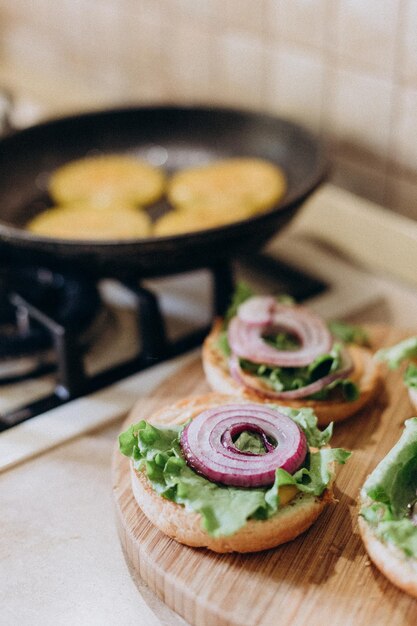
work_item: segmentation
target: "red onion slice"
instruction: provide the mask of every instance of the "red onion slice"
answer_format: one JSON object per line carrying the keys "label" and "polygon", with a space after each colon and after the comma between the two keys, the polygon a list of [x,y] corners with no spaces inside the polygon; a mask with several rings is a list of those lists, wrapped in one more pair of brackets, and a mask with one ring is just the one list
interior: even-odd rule
{"label": "red onion slice", "polygon": [[247,324],[255,326],[268,324],[272,324],[275,307],[277,303],[276,299],[271,296],[254,296],[243,302],[238,308],[238,312],[237,312],[239,319]]}
{"label": "red onion slice", "polygon": [[311,383],[303,387],[297,389],[282,391],[278,391],[268,388],[266,384],[254,375],[246,374],[242,369],[239,362],[239,358],[233,354],[229,361],[229,367],[232,377],[247,388],[255,391],[269,398],[275,399],[288,400],[305,398],[314,394],[320,391],[335,380],[344,379],[353,371],[353,363],[347,352],[343,352],[343,356],[342,367]]}
{"label": "red onion slice", "polygon": [[[271,313],[271,298],[267,297],[263,298],[257,297],[255,303],[252,298],[242,304],[243,318],[238,308],[238,315],[230,321],[228,329],[228,339],[232,352],[238,356],[254,363],[274,365],[286,367],[298,367],[308,365],[318,356],[329,351],[332,344],[332,337],[323,320],[307,309],[299,306],[288,306],[273,300],[273,309]],[[299,347],[291,350],[278,350],[266,342],[262,335],[277,331],[286,332],[295,336],[299,342]],[[257,311],[255,316],[254,309]]]}
{"label": "red onion slice", "polygon": [[[261,405],[248,403],[249,404],[234,404],[217,407],[202,412],[185,427],[181,435],[181,447],[188,465],[211,481],[237,487],[258,487],[274,484],[276,468],[282,468],[292,474],[303,464],[308,448],[306,438],[296,423],[287,416],[276,410]],[[261,434],[265,449],[265,454],[256,454],[239,450],[233,442],[233,437],[245,430]],[[273,440],[277,445],[271,444]]]}

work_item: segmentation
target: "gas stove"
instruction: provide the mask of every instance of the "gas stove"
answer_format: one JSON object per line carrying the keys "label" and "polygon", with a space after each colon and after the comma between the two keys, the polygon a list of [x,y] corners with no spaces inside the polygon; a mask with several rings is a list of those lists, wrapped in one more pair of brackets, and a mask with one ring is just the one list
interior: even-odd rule
{"label": "gas stove", "polygon": [[243,275],[254,283],[258,274],[269,280],[268,290],[290,294],[299,301],[325,290],[324,282],[275,259],[260,254],[232,263],[151,281],[139,281],[133,276],[95,282],[85,277],[41,267],[15,266],[4,260],[0,274],[1,301],[0,318],[0,430],[6,430],[75,399],[93,393],[142,370],[181,354],[201,344],[214,316],[222,314],[228,306],[236,277]]}
{"label": "gas stove", "polygon": [[[383,296],[378,280],[303,235],[287,233],[276,240],[267,248],[267,253],[233,260],[229,266],[205,269],[157,279],[139,281],[136,277],[120,280],[101,279],[92,288],[98,292],[99,300],[86,314],[84,328],[76,324],[60,330],[58,320],[49,318],[57,313],[55,308],[39,311],[36,303],[28,301],[29,295],[16,285],[8,295],[16,325],[25,331],[28,323],[38,326],[43,324],[49,337],[48,357],[42,366],[50,368],[48,373],[18,376],[14,370],[15,381],[0,381],[0,472],[59,444],[112,423],[124,416],[138,399],[148,397],[157,392],[158,385],[196,354],[192,347],[201,345],[215,315],[224,311],[235,283],[243,279],[257,293],[288,293],[298,301],[304,301],[326,319],[345,318],[376,304],[380,306]],[[44,280],[48,275],[43,268],[40,273]],[[3,367],[7,372],[7,359]]]}

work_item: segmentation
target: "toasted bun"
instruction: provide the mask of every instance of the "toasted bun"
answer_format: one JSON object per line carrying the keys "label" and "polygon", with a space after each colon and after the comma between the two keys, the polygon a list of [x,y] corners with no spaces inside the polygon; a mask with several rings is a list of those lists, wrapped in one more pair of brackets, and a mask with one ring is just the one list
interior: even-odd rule
{"label": "toasted bun", "polygon": [[408,389],[409,397],[410,401],[416,411],[417,411],[417,390],[412,388],[410,388]]}
{"label": "toasted bun", "polygon": [[[376,536],[372,528],[364,518],[359,517],[359,530],[366,549],[371,559],[378,569],[395,585],[407,593],[417,598],[417,559],[407,558],[401,551],[391,544],[385,543]],[[365,502],[361,500],[362,505]]]}
{"label": "toasted bun", "polygon": [[380,385],[380,379],[379,366],[372,357],[371,351],[367,349],[353,345],[348,348],[354,364],[354,371],[350,377],[359,387],[360,393],[358,399],[353,402],[332,400],[274,400],[260,392],[246,388],[230,375],[227,360],[218,346],[218,340],[222,327],[222,321],[217,319],[212,330],[204,342],[202,356],[203,366],[207,380],[212,389],[221,393],[236,395],[254,402],[274,402],[295,408],[308,407],[312,408],[317,416],[319,425],[324,426],[330,423],[344,420],[362,409],[376,394]]}
{"label": "toasted bun", "polygon": [[[328,502],[333,500],[332,488],[327,489],[320,497],[299,493],[286,505],[281,508],[274,516],[267,520],[250,520],[239,530],[231,536],[214,538],[201,527],[201,518],[199,514],[188,510],[183,506],[163,498],[154,491],[144,472],[135,470],[131,465],[131,481],[133,494],[139,506],[150,521],[161,531],[176,541],[192,547],[206,547],[218,553],[235,552],[253,552],[272,548],[293,539],[308,529],[318,517]],[[217,394],[206,394],[208,395],[183,400],[160,411],[149,419],[154,423],[181,423],[193,417],[203,410],[218,405],[236,403],[236,398]],[[243,399],[243,403],[250,401]]]}

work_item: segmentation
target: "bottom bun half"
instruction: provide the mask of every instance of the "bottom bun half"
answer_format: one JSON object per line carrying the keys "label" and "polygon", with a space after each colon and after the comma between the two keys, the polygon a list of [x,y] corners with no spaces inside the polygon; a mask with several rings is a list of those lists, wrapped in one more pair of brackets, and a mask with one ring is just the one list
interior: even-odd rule
{"label": "bottom bun half", "polygon": [[254,402],[274,403],[295,408],[307,407],[313,409],[317,417],[319,426],[325,426],[332,422],[345,420],[359,411],[379,392],[381,382],[379,366],[373,358],[370,350],[357,346],[351,345],[348,349],[354,364],[354,371],[349,378],[358,385],[360,393],[358,399],[353,401],[323,400],[310,400],[306,399],[292,400],[274,399],[254,390],[248,389],[238,381],[231,376],[226,358],[218,347],[218,341],[222,326],[221,320],[216,322],[211,332],[204,342],[202,357],[204,370],[208,383],[213,390],[220,393],[240,396]]}
{"label": "bottom bun half", "polygon": [[299,494],[272,517],[267,520],[250,520],[234,534],[229,536],[213,537],[206,532],[201,526],[201,518],[199,514],[188,510],[183,506],[160,496],[153,489],[144,472],[135,470],[131,465],[131,481],[133,494],[137,503],[151,523],[169,537],[183,544],[193,547],[204,547],[219,553],[238,552],[242,553],[259,551],[269,549],[292,540],[305,531],[313,524],[325,507],[327,503],[333,499],[332,491],[328,489],[319,497],[306,494]]}
{"label": "bottom bun half", "polygon": [[412,596],[417,598],[417,560],[408,558],[398,549],[394,546],[383,542],[376,536],[372,528],[365,519],[359,516],[359,530],[366,549],[373,563],[389,581],[402,590]]}

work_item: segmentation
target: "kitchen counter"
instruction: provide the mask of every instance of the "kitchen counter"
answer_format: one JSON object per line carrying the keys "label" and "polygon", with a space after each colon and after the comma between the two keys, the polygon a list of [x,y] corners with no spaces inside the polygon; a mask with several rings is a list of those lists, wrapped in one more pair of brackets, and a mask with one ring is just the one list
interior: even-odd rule
{"label": "kitchen counter", "polygon": [[127,571],[119,545],[113,521],[112,493],[110,487],[110,459],[115,440],[121,425],[117,423],[111,427],[69,443],[12,470],[0,477],[2,532],[1,618],[2,623],[9,626],[26,623],[45,626],[104,625],[116,624],[156,626],[160,624],[139,594]]}
{"label": "kitchen counter", "polygon": [[[0,577],[1,622],[8,626],[19,626],[23,623],[46,626],[137,624],[145,626],[177,625],[185,624],[143,586],[140,593],[130,577],[119,543],[115,527],[110,475],[111,457],[123,420],[116,417],[114,423],[58,447],[0,474],[2,532],[0,540],[0,553],[3,566]],[[416,267],[417,248],[407,247],[414,254],[395,261],[391,276],[379,258],[373,266],[369,249],[362,258],[360,247],[353,246],[351,255],[344,235],[345,246],[340,245],[338,230],[340,219],[333,229],[329,223],[319,232],[310,226],[317,221],[317,211],[330,203],[334,209],[333,216],[349,201],[358,216],[350,230],[361,229],[360,215],[367,216],[365,202],[327,185],[309,203],[287,232],[276,239],[272,247],[283,253],[289,249],[288,238],[299,233],[315,241],[314,246],[329,250],[336,263],[338,257],[358,267],[362,273],[364,293],[373,288],[375,297],[350,311],[350,319],[362,322],[380,322],[417,329],[417,287],[410,278],[410,267]],[[394,255],[399,245],[403,251],[417,233],[417,224],[400,219],[386,228],[386,254]],[[314,254],[305,256],[309,268],[314,265]],[[376,214],[378,225],[385,212]],[[371,242],[372,226],[367,239]]]}

